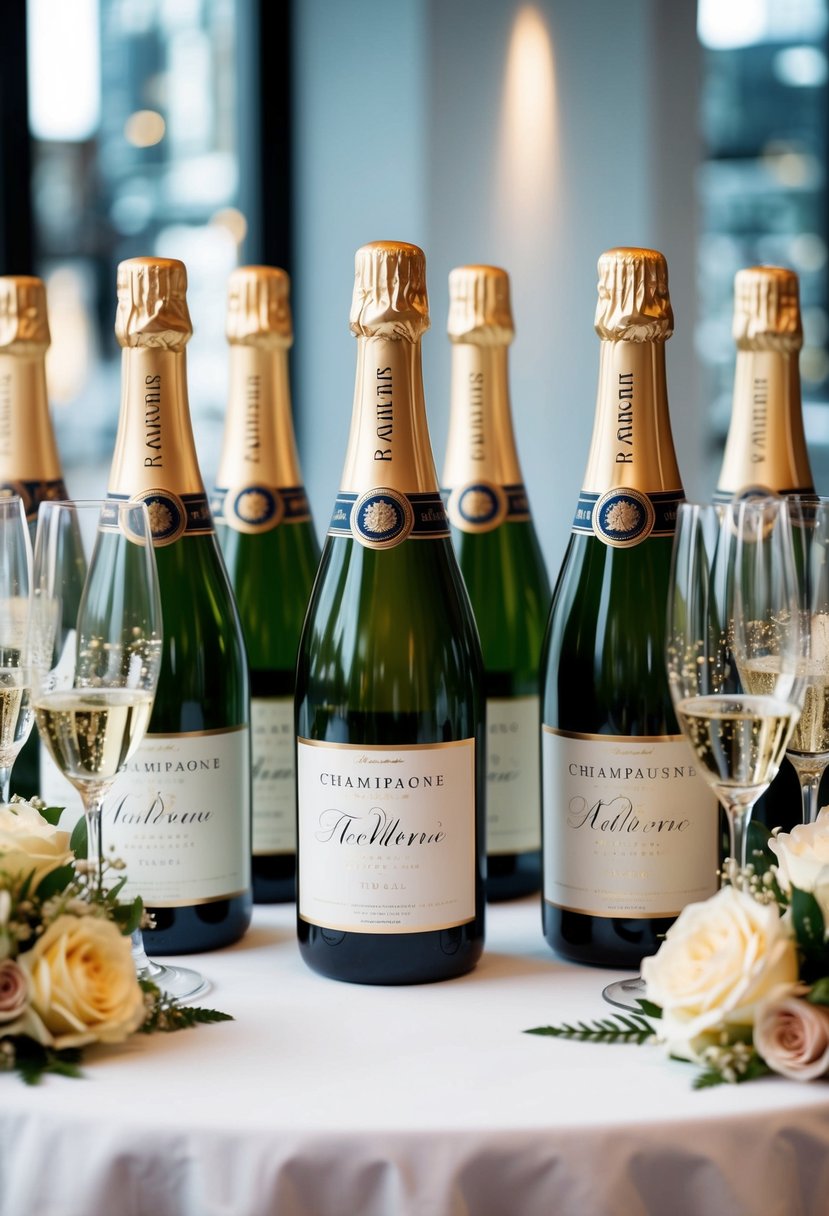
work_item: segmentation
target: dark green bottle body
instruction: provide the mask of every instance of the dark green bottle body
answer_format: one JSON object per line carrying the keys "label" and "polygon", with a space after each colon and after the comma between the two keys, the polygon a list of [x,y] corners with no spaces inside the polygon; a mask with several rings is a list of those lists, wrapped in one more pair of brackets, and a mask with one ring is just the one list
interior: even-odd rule
{"label": "dark green bottle body", "polygon": [[474,761],[474,838],[467,849],[474,892],[474,913],[462,923],[423,931],[380,932],[350,931],[311,922],[303,916],[303,788],[299,787],[300,845],[298,936],[301,954],[310,967],[332,978],[370,984],[408,984],[446,979],[472,970],[482,953],[484,940],[485,872],[484,777],[484,701],[480,645],[467,597],[449,538],[409,540],[385,551],[372,550],[347,537],[328,536],[301,640],[297,673],[296,722],[298,740],[379,749],[434,748],[434,767],[440,769],[444,748],[472,742]]}
{"label": "dark green bottle body", "polygon": [[217,521],[217,530],[241,620],[250,671],[252,725],[252,882],[255,902],[270,903],[292,901],[296,892],[294,699],[297,653],[301,631],[319,560],[319,548],[311,519],[283,523],[260,535],[241,532]]}
{"label": "dark green bottle body", "polygon": [[[539,758],[539,664],[550,600],[550,590],[544,561],[532,521],[528,518],[505,522],[490,531],[478,533],[453,528],[453,540],[479,631],[484,664],[484,686],[487,703],[487,899],[494,901],[519,897],[537,891],[541,885]],[[525,828],[523,847],[515,847],[516,820]]]}

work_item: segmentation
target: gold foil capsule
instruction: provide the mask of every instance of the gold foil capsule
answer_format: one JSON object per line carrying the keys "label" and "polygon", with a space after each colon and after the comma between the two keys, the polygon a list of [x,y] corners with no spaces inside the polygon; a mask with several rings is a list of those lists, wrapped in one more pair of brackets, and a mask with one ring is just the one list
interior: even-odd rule
{"label": "gold foil capsule", "polygon": [[231,273],[228,285],[228,302],[226,322],[226,334],[229,343],[266,348],[288,349],[294,341],[290,300],[290,278],[284,270],[275,267],[251,265],[238,268]]}
{"label": "gold foil capsule", "polygon": [[663,255],[656,250],[622,247],[606,251],[599,258],[598,299],[594,325],[599,336],[607,340],[648,341],[664,341],[673,333],[673,314],[669,297],[667,264]]}
{"label": "gold foil capsule", "polygon": [[510,300],[510,281],[506,271],[497,267],[485,265],[468,265],[455,268],[449,273],[449,299],[448,335],[452,341],[481,345],[508,345],[514,338],[514,328]]}
{"label": "gold foil capsule", "polygon": [[358,249],[355,256],[355,278],[349,328],[358,336],[417,341],[430,325],[425,272],[425,255],[421,249],[411,244],[381,241],[367,244]]}
{"label": "gold foil capsule", "polygon": [[161,349],[178,350],[184,347],[192,334],[192,326],[186,300],[187,276],[184,264],[176,259],[137,257],[120,262],[117,272],[117,305],[115,332],[120,345],[127,347],[151,347]]}
{"label": "gold foil capsule", "polygon": [[0,276],[0,349],[14,348],[21,352],[42,352],[50,345],[50,335],[48,321],[46,291],[43,281],[36,276]]}
{"label": "gold foil capsule", "polygon": [[762,349],[789,352],[798,351],[802,346],[803,337],[799,301],[799,285],[797,275],[792,270],[773,266],[760,266],[742,269],[735,275],[734,294],[734,310],[732,331],[738,350]]}

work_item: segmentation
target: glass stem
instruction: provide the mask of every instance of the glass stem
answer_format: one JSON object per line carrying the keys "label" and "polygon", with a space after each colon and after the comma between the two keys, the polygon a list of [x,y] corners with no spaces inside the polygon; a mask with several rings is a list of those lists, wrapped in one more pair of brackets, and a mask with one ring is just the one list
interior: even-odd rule
{"label": "glass stem", "polygon": [[103,795],[94,798],[89,805],[85,805],[85,815],[87,830],[87,859],[93,866],[93,879],[95,890],[99,892],[103,889],[103,860],[101,826]]}
{"label": "glass stem", "polygon": [[3,804],[8,804],[10,795],[10,782],[12,770],[11,766],[0,767],[0,794]]}
{"label": "glass stem", "polygon": [[804,824],[814,823],[818,814],[818,794],[822,773],[810,773],[808,774],[799,774],[802,800],[802,819]]}
{"label": "glass stem", "polygon": [[151,980],[163,970],[160,966],[152,962],[147,955],[144,945],[142,932],[139,927],[131,934],[131,941],[132,955],[138,980]]}
{"label": "glass stem", "polygon": [[747,861],[748,829],[750,819],[754,804],[748,805],[730,805],[726,807],[730,839],[728,869],[724,877],[731,885],[740,886],[740,877],[739,872],[745,868]]}

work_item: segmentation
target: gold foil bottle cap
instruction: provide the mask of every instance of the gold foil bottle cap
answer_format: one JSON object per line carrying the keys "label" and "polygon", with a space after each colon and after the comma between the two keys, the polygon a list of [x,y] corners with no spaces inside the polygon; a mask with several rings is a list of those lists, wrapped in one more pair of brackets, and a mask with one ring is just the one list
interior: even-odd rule
{"label": "gold foil bottle cap", "polygon": [[147,347],[172,350],[182,350],[193,333],[186,299],[187,277],[184,264],[176,259],[137,257],[120,262],[117,272],[117,306],[115,334],[122,347]]}
{"label": "gold foil bottle cap", "polygon": [[243,266],[233,271],[229,277],[226,328],[227,339],[232,344],[269,348],[288,349],[293,340],[292,317],[290,303],[290,278],[284,270],[268,266]]}
{"label": "gold foil bottle cap", "polygon": [[772,266],[759,266],[742,269],[735,275],[734,310],[732,333],[738,349],[747,350],[758,349],[794,352],[801,348],[803,339],[799,302],[799,287],[797,275],[791,270]]}
{"label": "gold foil bottle cap", "polygon": [[451,341],[487,346],[510,344],[514,337],[514,328],[510,300],[510,285],[508,273],[501,268],[485,265],[467,265],[451,269],[449,276],[449,298],[448,333]]}
{"label": "gold foil bottle cap", "polygon": [[381,241],[362,246],[355,254],[355,279],[350,318],[350,329],[359,336],[417,341],[430,325],[425,273],[425,255],[421,249],[411,244]]}
{"label": "gold foil bottle cap", "polygon": [[45,351],[50,342],[45,285],[41,279],[33,276],[10,276],[0,276],[0,349],[12,348],[22,353]]}
{"label": "gold foil bottle cap", "polygon": [[599,258],[598,300],[594,325],[599,337],[610,340],[647,341],[664,341],[673,333],[673,315],[669,296],[667,263],[663,255],[655,250],[636,248],[617,248],[604,252]]}

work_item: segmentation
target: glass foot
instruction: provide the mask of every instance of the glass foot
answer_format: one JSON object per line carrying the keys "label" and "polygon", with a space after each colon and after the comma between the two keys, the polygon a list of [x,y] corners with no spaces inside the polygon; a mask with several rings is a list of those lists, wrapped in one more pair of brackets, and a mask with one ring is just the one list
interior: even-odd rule
{"label": "glass foot", "polygon": [[646,986],[644,981],[639,975],[632,978],[616,981],[606,986],[602,994],[605,1000],[610,1004],[634,1013],[642,1013],[639,1001],[646,998]]}
{"label": "glass foot", "polygon": [[211,984],[198,971],[184,967],[161,965],[149,959],[144,948],[142,932],[139,928],[132,935],[132,953],[138,979],[150,981],[177,1003],[195,1000],[205,995],[210,990]]}

